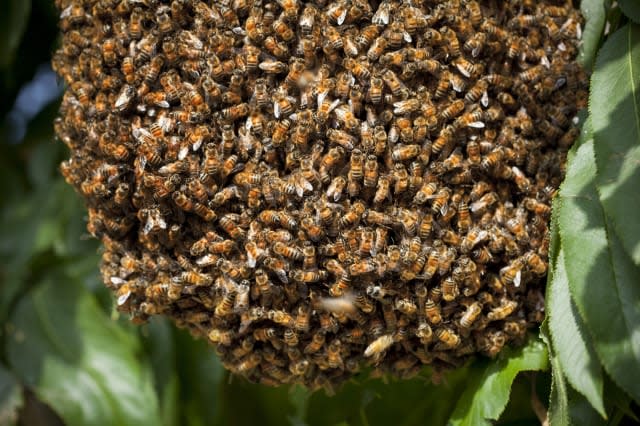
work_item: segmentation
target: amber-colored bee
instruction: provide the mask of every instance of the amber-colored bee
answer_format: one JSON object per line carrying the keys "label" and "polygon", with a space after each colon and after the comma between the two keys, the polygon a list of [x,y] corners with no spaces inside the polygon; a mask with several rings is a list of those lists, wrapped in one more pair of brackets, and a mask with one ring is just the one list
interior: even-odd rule
{"label": "amber-colored bee", "polygon": [[276,242],[272,247],[274,253],[287,258],[294,260],[301,260],[303,256],[302,252],[299,248],[295,247],[289,246],[281,242]]}
{"label": "amber-colored bee", "polygon": [[382,78],[384,82],[387,86],[393,95],[397,97],[402,97],[403,93],[406,89],[404,85],[397,76],[392,70],[387,70],[382,74]]}
{"label": "amber-colored bee", "polygon": [[501,320],[507,317],[513,313],[518,306],[518,302],[511,300],[502,300],[501,305],[497,307],[492,309],[487,315],[487,319],[491,321]]}
{"label": "amber-colored bee", "polygon": [[334,110],[334,114],[338,122],[343,125],[346,129],[350,131],[354,131],[360,125],[360,121],[354,117],[355,116],[351,110],[347,105],[343,105],[335,108]]}
{"label": "amber-colored bee", "polygon": [[539,276],[543,276],[547,270],[547,266],[545,262],[534,252],[529,252],[524,256],[528,266],[532,272]]}
{"label": "amber-colored bee", "polygon": [[216,344],[220,344],[225,346],[229,346],[235,337],[234,331],[225,331],[218,329],[213,328],[208,334],[208,337],[211,342]]}
{"label": "amber-colored bee", "polygon": [[370,343],[367,347],[364,352],[364,357],[374,357],[378,358],[390,347],[394,344],[395,340],[391,334],[387,334],[379,337]]}
{"label": "amber-colored bee", "polygon": [[330,368],[337,368],[344,369],[344,363],[341,355],[342,345],[339,339],[334,339],[329,345],[327,349],[327,358],[328,364]]}
{"label": "amber-colored bee", "polygon": [[500,278],[504,283],[509,284],[513,284],[515,287],[519,287],[521,283],[522,272],[524,260],[518,258],[500,270]]}
{"label": "amber-colored bee", "polygon": [[303,352],[310,355],[315,353],[319,351],[324,345],[325,341],[325,333],[319,332],[314,333],[311,340],[304,349]]}
{"label": "amber-colored bee", "polygon": [[267,317],[272,321],[277,324],[284,326],[288,328],[292,328],[295,322],[292,316],[288,313],[282,310],[271,310],[267,313]]}
{"label": "amber-colored bee", "polygon": [[246,117],[249,113],[249,107],[247,103],[242,103],[240,104],[231,106],[231,107],[223,109],[221,112],[222,116],[227,120],[234,121],[240,118]]}
{"label": "amber-colored bee", "polygon": [[254,330],[253,335],[254,339],[257,341],[263,342],[267,342],[277,337],[277,333],[275,329],[273,328],[258,328]]}
{"label": "amber-colored bee", "polygon": [[282,20],[278,19],[272,24],[272,28],[275,34],[281,39],[286,42],[291,41],[295,36],[295,34],[288,24]]}
{"label": "amber-colored bee", "polygon": [[458,346],[461,341],[460,337],[450,328],[446,327],[441,327],[436,329],[435,333],[436,338],[442,342],[447,348],[454,348]]}
{"label": "amber-colored bee", "polygon": [[456,100],[440,112],[441,117],[446,120],[450,120],[461,114],[465,107],[464,101],[460,100]]}
{"label": "amber-colored bee", "polygon": [[479,302],[474,302],[468,306],[466,310],[463,314],[459,321],[461,327],[468,330],[479,317],[482,311],[482,308]]}
{"label": "amber-colored bee", "polygon": [[523,200],[523,206],[528,210],[536,214],[545,216],[550,215],[551,209],[548,205],[538,201],[533,198],[528,197]]}

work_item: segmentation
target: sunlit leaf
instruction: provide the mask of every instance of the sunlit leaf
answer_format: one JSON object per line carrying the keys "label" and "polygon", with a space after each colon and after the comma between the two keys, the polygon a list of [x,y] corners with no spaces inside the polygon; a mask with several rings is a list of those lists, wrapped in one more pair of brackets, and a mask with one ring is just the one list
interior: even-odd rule
{"label": "sunlit leaf", "polygon": [[578,149],[568,165],[566,178],[560,190],[561,201],[558,218],[560,233],[571,294],[591,334],[596,351],[608,374],[636,400],[640,400],[640,287],[637,282],[640,272],[624,251],[613,229],[606,221],[595,187],[596,167],[592,141],[585,141]]}
{"label": "sunlit leaf", "polygon": [[10,0],[2,2],[3,4],[0,15],[0,40],[3,40],[0,44],[0,69],[4,69],[14,61],[15,54],[26,27],[31,7],[31,0]]}
{"label": "sunlit leaf", "polygon": [[606,11],[607,5],[611,2],[608,0],[582,0],[580,4],[580,8],[586,22],[582,34],[582,41],[578,58],[581,64],[587,69],[591,69],[600,41],[604,29],[606,18]]}
{"label": "sunlit leaf", "polygon": [[531,337],[525,346],[515,349],[506,349],[501,358],[488,364],[479,379],[471,381],[460,398],[452,415],[449,424],[454,425],[489,425],[491,420],[497,420],[500,416],[507,404],[512,383],[518,373],[523,371],[542,370],[546,369],[548,365],[548,355],[545,344],[537,338]]}
{"label": "sunlit leaf", "polygon": [[571,298],[565,264],[564,253],[560,250],[555,267],[553,280],[547,288],[547,300],[548,322],[554,349],[560,362],[560,366],[569,383],[577,390],[582,393],[599,413],[606,418],[603,397],[603,386],[602,371],[590,338],[576,307]]}
{"label": "sunlit leaf", "polygon": [[598,57],[592,80],[590,100],[590,114],[592,118],[595,154],[597,163],[597,185],[603,207],[622,243],[637,265],[640,265],[640,220],[630,220],[629,213],[640,211],[640,192],[637,187],[640,180],[640,25],[628,24],[611,36],[603,46]]}
{"label": "sunlit leaf", "polygon": [[625,15],[637,23],[640,23],[640,3],[636,0],[618,0],[619,5]]}
{"label": "sunlit leaf", "polygon": [[17,423],[18,411],[23,403],[22,388],[12,373],[0,364],[0,424],[12,425]]}
{"label": "sunlit leaf", "polygon": [[20,301],[11,319],[12,332],[7,339],[7,353],[11,368],[20,379],[31,387],[39,398],[53,408],[68,425],[159,425],[160,421],[157,399],[153,389],[153,380],[146,361],[136,358],[140,351],[139,342],[135,335],[124,331],[107,318],[94,299],[81,285],[65,280],[63,276],[52,274]]}

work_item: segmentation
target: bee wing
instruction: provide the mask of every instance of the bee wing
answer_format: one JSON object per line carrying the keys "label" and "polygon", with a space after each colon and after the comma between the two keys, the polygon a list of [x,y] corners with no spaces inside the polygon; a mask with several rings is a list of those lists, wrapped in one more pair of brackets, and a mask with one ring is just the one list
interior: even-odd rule
{"label": "bee wing", "polygon": [[336,21],[339,26],[343,24],[347,15],[347,10],[345,7],[338,17]]}
{"label": "bee wing", "polygon": [[274,101],[274,117],[276,118],[280,118],[281,112],[280,106],[278,102],[279,101]]}
{"label": "bee wing", "polygon": [[468,78],[471,77],[471,74],[466,70],[462,64],[458,63],[457,62],[456,67],[461,74]]}
{"label": "bee wing", "polygon": [[518,270],[514,278],[513,283],[516,288],[519,287],[520,287],[521,281],[521,270]]}
{"label": "bee wing", "polygon": [[485,127],[485,123],[481,121],[475,121],[467,124],[467,127],[478,128],[478,129],[483,128]]}
{"label": "bee wing", "polygon": [[244,28],[240,27],[234,27],[233,29],[232,27],[232,32],[237,35],[244,36],[246,35],[246,32]]}
{"label": "bee wing", "polygon": [[481,105],[486,108],[489,105],[489,101],[488,92],[485,90],[482,95],[480,101]]}
{"label": "bee wing", "polygon": [[378,25],[389,25],[389,4],[385,1],[379,5],[378,9],[372,18],[372,23]]}
{"label": "bee wing", "polygon": [[335,99],[331,104],[328,110],[328,112],[330,112],[334,110],[340,104],[340,100],[339,99]]}
{"label": "bee wing", "polygon": [[123,294],[118,297],[117,301],[117,305],[120,306],[124,304],[128,299],[131,294],[131,293],[130,289]]}
{"label": "bee wing", "polygon": [[285,284],[288,284],[288,278],[286,272],[283,270],[282,269],[275,271],[275,272],[277,276],[280,280],[282,282]]}

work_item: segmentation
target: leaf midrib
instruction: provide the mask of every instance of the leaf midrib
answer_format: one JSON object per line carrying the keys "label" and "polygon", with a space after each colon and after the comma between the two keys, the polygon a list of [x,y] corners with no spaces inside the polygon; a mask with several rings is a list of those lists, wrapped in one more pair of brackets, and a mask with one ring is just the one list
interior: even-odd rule
{"label": "leaf midrib", "polygon": [[632,97],[635,115],[636,133],[637,137],[640,137],[640,122],[639,103],[636,97],[637,96],[633,70],[632,51],[633,44],[631,40],[632,32],[634,25],[630,24],[629,27],[628,36],[627,41],[628,39],[627,59],[628,61],[630,74],[631,94]]}

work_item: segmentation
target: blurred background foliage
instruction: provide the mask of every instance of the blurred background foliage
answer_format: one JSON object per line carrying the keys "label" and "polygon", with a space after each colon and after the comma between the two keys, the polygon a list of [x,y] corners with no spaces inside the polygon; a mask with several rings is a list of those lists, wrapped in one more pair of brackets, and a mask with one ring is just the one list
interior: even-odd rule
{"label": "blurred background foliage", "polygon": [[[535,335],[524,348],[505,351],[497,360],[477,359],[457,370],[436,376],[428,369],[411,381],[362,378],[352,380],[329,397],[324,391],[312,394],[297,386],[274,389],[252,384],[225,372],[209,346],[160,318],[136,327],[114,310],[112,296],[102,285],[98,274],[99,244],[86,233],[86,212],[80,199],[58,173],[58,163],[68,155],[63,144],[54,140],[52,127],[62,90],[48,64],[57,43],[57,16],[52,0],[0,0],[0,191],[0,425],[250,425],[419,425],[539,424],[546,412],[551,390],[551,376],[546,345]],[[565,381],[554,375],[555,393],[561,391],[575,424],[600,424],[604,422],[584,398],[570,389],[558,389]],[[607,424],[633,419],[629,397],[612,384],[605,381]],[[594,61],[595,49],[585,61]],[[594,43],[600,41],[601,26]]]}

